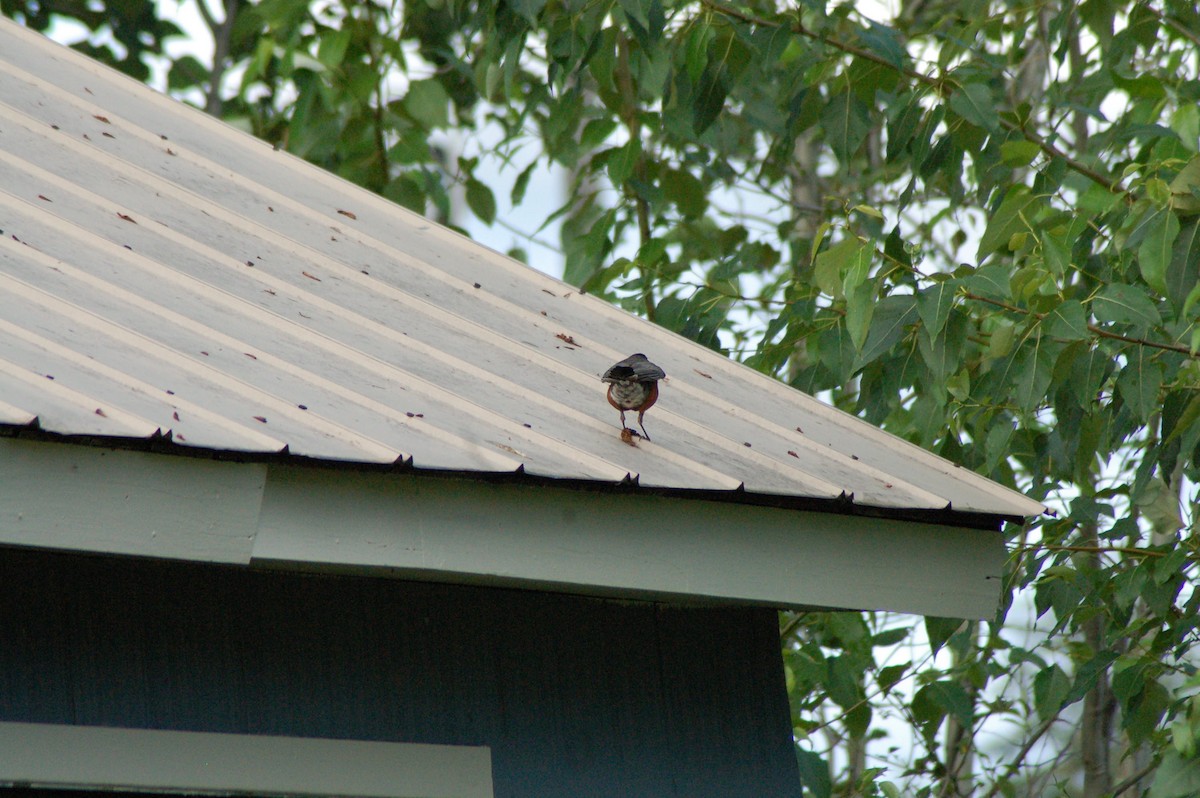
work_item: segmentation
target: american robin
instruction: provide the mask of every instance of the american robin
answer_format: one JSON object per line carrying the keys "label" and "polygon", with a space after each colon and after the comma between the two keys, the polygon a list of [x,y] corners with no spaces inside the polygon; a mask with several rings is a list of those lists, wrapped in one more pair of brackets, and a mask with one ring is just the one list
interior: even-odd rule
{"label": "american robin", "polygon": [[610,367],[603,375],[602,381],[609,383],[607,398],[610,404],[620,412],[622,426],[625,430],[625,411],[638,410],[638,423],[646,440],[650,440],[643,424],[644,413],[656,402],[659,394],[657,381],[666,377],[665,372],[658,366],[648,360],[644,354],[636,353]]}

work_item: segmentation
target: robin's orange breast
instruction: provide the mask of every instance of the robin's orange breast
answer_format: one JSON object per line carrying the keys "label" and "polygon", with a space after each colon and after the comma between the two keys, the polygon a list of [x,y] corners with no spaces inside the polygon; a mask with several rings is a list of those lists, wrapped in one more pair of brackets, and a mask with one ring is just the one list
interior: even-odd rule
{"label": "robin's orange breast", "polygon": [[620,380],[610,384],[607,394],[608,401],[615,408],[619,410],[644,410],[651,406],[657,398],[658,391],[656,383],[642,383],[631,380]]}

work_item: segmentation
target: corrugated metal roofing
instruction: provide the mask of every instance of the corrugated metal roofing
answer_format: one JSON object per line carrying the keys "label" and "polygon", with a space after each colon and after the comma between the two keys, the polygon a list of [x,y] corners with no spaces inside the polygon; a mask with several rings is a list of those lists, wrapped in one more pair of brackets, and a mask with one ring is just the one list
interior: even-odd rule
{"label": "corrugated metal roofing", "polygon": [[[142,439],[163,435],[182,446],[370,464],[406,463],[416,468],[530,475],[611,483],[634,477],[640,486],[754,493],[822,500],[851,496],[857,505],[907,511],[959,511],[1014,517],[1040,513],[1041,505],[734,362],[526,267],[5,20],[0,30],[0,423],[71,435]],[[670,375],[646,423],[654,440],[634,447],[624,444],[598,375],[635,350],[644,352]]]}

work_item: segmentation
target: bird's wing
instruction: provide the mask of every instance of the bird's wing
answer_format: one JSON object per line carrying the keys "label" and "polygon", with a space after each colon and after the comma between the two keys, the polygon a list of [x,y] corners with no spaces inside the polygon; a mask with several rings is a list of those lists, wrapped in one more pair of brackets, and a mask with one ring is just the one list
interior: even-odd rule
{"label": "bird's wing", "polygon": [[611,366],[604,374],[601,379],[605,382],[613,382],[632,378],[639,382],[645,382],[654,381],[665,378],[665,372],[643,356],[632,356]]}
{"label": "bird's wing", "polygon": [[626,366],[614,365],[605,372],[601,379],[602,382],[613,383],[629,379],[633,377],[634,373],[632,369]]}
{"label": "bird's wing", "polygon": [[658,366],[646,359],[642,359],[632,364],[632,369],[637,380],[641,382],[655,381],[666,377],[665,372]]}

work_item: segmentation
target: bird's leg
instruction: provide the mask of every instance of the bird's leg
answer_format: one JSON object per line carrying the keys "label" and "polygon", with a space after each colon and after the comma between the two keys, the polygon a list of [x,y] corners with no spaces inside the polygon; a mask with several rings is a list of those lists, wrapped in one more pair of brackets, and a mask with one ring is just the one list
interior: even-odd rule
{"label": "bird's leg", "polygon": [[625,429],[626,427],[625,416],[625,412],[622,408],[620,411],[619,409],[622,428]]}
{"label": "bird's leg", "polygon": [[641,428],[643,436],[645,440],[650,441],[649,437],[645,430],[643,422],[644,410],[639,411],[638,420],[639,425]]}

